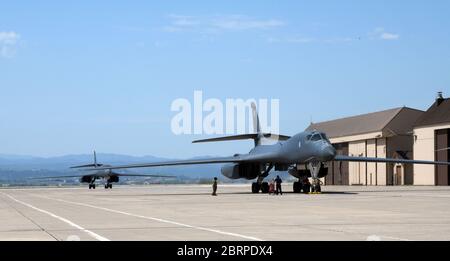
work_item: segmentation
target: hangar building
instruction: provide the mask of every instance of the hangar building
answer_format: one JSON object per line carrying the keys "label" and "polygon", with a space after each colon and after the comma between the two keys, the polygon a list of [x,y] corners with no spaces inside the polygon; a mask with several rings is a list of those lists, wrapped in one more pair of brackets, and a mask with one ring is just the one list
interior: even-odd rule
{"label": "hangar building", "polygon": [[[383,111],[318,123],[312,123],[306,130],[318,130],[326,133],[340,155],[376,157],[384,158],[387,157],[399,157],[407,159],[412,159],[413,155],[413,129],[414,125],[425,112],[407,107],[402,107]],[[408,165],[385,163],[345,162],[333,162],[329,164],[329,173],[325,180],[325,185],[395,185],[414,184],[413,166]],[[450,119],[447,126],[450,129]]]}
{"label": "hangar building", "polygon": [[[438,93],[438,96],[434,104],[420,117],[418,119],[414,125],[414,159],[420,159],[434,161],[450,161],[450,98],[443,99],[442,93]],[[419,165],[414,165],[414,185],[450,185],[450,170],[449,166]]]}

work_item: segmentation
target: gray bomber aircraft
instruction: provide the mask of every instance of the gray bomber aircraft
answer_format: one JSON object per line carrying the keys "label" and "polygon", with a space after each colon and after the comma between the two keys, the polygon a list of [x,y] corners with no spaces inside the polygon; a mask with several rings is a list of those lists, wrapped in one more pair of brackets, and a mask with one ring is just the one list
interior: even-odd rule
{"label": "gray bomber aircraft", "polygon": [[[106,168],[111,166],[97,163],[96,153],[94,150],[94,163],[85,165],[70,167],[73,169],[82,169],[87,172],[79,175],[67,176],[63,176],[41,177],[35,179],[49,179],[72,178],[80,178],[80,183],[89,183],[89,189],[95,189],[96,187],[95,181],[100,179],[105,181],[104,185],[105,189],[112,189],[112,183],[116,183],[119,182],[119,177],[142,177],[165,178],[173,178],[176,176],[156,175],[134,174],[130,174],[118,173]],[[89,169],[83,169],[85,168],[91,168]],[[104,169],[99,169],[102,167]]]}
{"label": "gray bomber aircraft", "polygon": [[[239,154],[229,157],[224,157],[189,160],[172,161],[138,164],[115,166],[101,166],[96,169],[108,171],[119,169],[140,168],[185,165],[208,164],[224,164],[221,169],[222,176],[232,179],[238,179],[257,180],[252,185],[252,192],[257,193],[261,192],[267,193],[269,189],[268,183],[263,181],[272,169],[279,171],[288,171],[289,174],[299,179],[299,181],[293,183],[294,192],[298,193],[302,191],[307,192],[321,192],[321,183],[320,178],[325,177],[328,173],[327,162],[335,161],[342,162],[367,162],[390,163],[421,164],[450,165],[450,162],[443,162],[386,158],[357,157],[336,155],[336,150],[330,142],[325,133],[317,131],[308,131],[302,132],[291,137],[261,132],[260,126],[255,104],[252,104],[253,120],[254,129],[256,130],[256,134],[248,134],[215,138],[195,141],[192,143],[212,142],[253,139],[255,146],[248,154]],[[279,141],[275,144],[269,145],[262,145],[263,139],[274,139]],[[308,177],[312,178],[312,183],[309,185]]]}

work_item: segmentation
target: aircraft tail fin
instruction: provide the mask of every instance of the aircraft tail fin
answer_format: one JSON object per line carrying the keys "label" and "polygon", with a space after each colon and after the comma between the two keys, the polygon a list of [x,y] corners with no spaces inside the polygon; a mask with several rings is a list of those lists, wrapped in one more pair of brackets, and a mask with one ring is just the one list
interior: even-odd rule
{"label": "aircraft tail fin", "polygon": [[94,149],[94,164],[96,168],[98,164],[97,163],[97,159],[96,152]]}
{"label": "aircraft tail fin", "polygon": [[264,138],[261,132],[261,128],[258,114],[257,110],[256,105],[257,104],[253,103],[251,105],[252,110],[253,122],[253,129],[257,136],[254,139],[254,141],[255,147],[259,145],[261,145],[261,140]]}
{"label": "aircraft tail fin", "polygon": [[253,129],[255,133],[251,134],[236,135],[213,138],[193,141],[193,143],[201,143],[210,142],[227,141],[240,140],[253,139],[255,146],[261,145],[262,139],[269,139],[282,141],[290,138],[290,136],[276,134],[266,133],[262,133],[261,127],[257,110],[255,102],[250,105],[252,109],[253,125]]}
{"label": "aircraft tail fin", "polygon": [[252,110],[253,122],[253,128],[254,132],[258,134],[261,133],[261,128],[258,113],[256,107],[256,105],[257,104],[253,103],[251,105]]}
{"label": "aircraft tail fin", "polygon": [[92,168],[92,167],[94,168],[103,166],[103,164],[98,164],[97,161],[96,151],[94,151],[94,163],[92,164],[90,164],[75,166],[69,168],[75,169],[80,168]]}

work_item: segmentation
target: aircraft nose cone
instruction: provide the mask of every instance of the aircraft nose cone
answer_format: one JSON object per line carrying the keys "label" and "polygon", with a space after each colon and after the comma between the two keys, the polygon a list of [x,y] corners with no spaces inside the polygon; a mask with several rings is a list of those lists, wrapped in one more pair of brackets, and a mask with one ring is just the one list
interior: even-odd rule
{"label": "aircraft nose cone", "polygon": [[336,154],[336,151],[334,147],[332,146],[326,146],[328,147],[324,148],[323,153],[323,157],[325,161],[328,161],[333,160]]}

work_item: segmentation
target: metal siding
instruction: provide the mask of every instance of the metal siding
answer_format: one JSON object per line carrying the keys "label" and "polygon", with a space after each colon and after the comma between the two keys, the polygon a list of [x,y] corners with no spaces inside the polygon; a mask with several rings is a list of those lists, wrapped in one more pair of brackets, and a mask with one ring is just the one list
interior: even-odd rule
{"label": "metal siding", "polygon": [[325,176],[325,185],[334,185],[333,179],[334,175],[333,168],[334,162],[331,162],[331,166],[328,171],[329,171],[327,176]]}
{"label": "metal siding", "polygon": [[[330,173],[326,184],[331,185],[347,185],[349,184],[348,175],[348,162],[333,162],[331,165]],[[337,144],[333,144],[336,149],[337,155],[348,155],[348,143],[341,143]]]}
{"label": "metal siding", "polygon": [[[449,161],[449,150],[445,149],[449,147],[449,129],[435,130],[435,161]],[[441,186],[445,186],[449,185],[449,166],[437,165],[435,168],[435,175],[436,185]]]}
{"label": "metal siding", "polygon": [[[387,164],[385,163],[376,163],[377,167],[377,185],[386,185],[387,175]],[[387,151],[386,144],[386,138],[381,138],[377,139],[377,150],[376,148],[377,153],[376,157],[381,158],[385,158],[386,156]]]}
{"label": "metal siding", "polygon": [[[349,185],[349,163],[347,162],[342,162],[342,173],[341,175],[342,185]],[[346,142],[342,149],[343,156],[344,155],[349,155],[349,144],[347,143]]]}
{"label": "metal siding", "polygon": [[[367,185],[376,185],[376,163],[368,163],[366,164],[367,178],[368,180]],[[367,140],[366,143],[367,157],[375,157],[377,156],[376,149],[376,139],[369,139],[371,140]]]}
{"label": "metal siding", "polygon": [[[366,178],[366,163],[364,162],[349,162],[349,168],[350,184],[353,185],[367,185],[365,184]],[[349,145],[349,154],[350,156],[361,157],[365,157],[366,149],[366,145],[365,140],[361,140],[363,141],[358,141],[350,142]]]}

